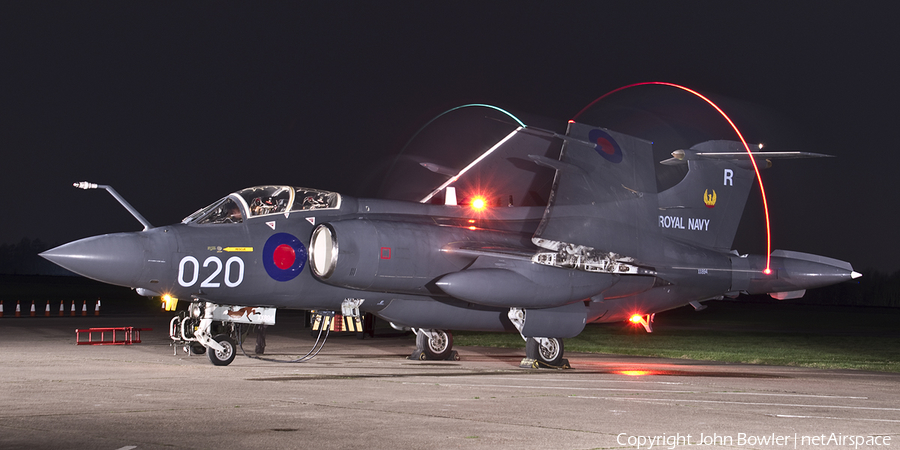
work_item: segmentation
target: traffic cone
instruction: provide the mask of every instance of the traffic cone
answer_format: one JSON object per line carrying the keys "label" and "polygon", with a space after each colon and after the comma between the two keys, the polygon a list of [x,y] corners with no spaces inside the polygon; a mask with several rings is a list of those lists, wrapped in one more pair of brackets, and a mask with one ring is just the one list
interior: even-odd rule
{"label": "traffic cone", "polygon": [[21,316],[20,303],[17,299],[16,311],[15,309],[15,315],[16,317],[20,317]]}
{"label": "traffic cone", "polygon": [[73,301],[71,307],[70,312],[70,316],[75,316],[76,314],[76,310],[75,301]]}
{"label": "traffic cone", "polygon": [[64,301],[60,301],[59,315],[60,317],[64,316]]}
{"label": "traffic cone", "polygon": [[86,316],[87,314],[86,305],[86,301],[83,301],[82,312],[81,316]]}
{"label": "traffic cone", "polygon": [[30,311],[30,316],[33,317],[37,314],[36,313],[34,301],[32,301],[32,303]]}
{"label": "traffic cone", "polygon": [[46,303],[45,312],[45,316],[48,317],[50,316],[50,302],[49,299]]}
{"label": "traffic cone", "polygon": [[95,306],[94,314],[95,316],[99,316],[100,314],[100,300],[99,297]]}
{"label": "traffic cone", "polygon": [[4,302],[0,301],[0,317],[4,316],[3,315],[3,303]]}

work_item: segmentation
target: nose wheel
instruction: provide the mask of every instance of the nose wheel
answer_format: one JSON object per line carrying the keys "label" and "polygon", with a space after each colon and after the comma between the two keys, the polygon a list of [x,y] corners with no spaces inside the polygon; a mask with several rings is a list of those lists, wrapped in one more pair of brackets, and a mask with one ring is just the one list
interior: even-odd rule
{"label": "nose wheel", "polygon": [[213,339],[224,349],[218,350],[211,347],[207,349],[207,355],[211,363],[218,366],[225,366],[230,364],[235,358],[235,341],[227,335],[223,334],[218,334]]}

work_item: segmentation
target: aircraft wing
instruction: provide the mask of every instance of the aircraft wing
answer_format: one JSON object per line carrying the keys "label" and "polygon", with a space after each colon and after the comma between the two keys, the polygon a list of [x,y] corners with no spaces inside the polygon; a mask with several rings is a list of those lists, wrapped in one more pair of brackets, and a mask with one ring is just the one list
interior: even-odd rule
{"label": "aircraft wing", "polygon": [[573,245],[599,251],[629,256],[640,255],[641,236],[656,227],[657,208],[655,171],[653,165],[651,143],[628,135],[572,122],[569,126],[564,146],[558,161],[542,157],[533,158],[537,162],[557,169],[551,197],[542,221],[534,236],[533,242],[540,247],[556,251]]}

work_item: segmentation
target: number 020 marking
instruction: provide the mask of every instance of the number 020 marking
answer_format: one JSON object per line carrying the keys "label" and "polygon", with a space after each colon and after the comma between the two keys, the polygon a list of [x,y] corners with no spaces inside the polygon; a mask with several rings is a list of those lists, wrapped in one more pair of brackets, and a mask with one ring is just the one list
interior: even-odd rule
{"label": "number 020 marking", "polygon": [[[178,272],[178,283],[183,287],[189,287],[195,285],[199,279],[201,266],[197,258],[190,256],[184,256],[179,263]],[[242,283],[244,276],[245,264],[238,256],[231,256],[224,264],[224,274],[222,278],[226,286],[231,287],[236,287]],[[214,266],[211,272],[201,283],[200,287],[220,287],[220,282],[215,280],[223,272],[223,263],[219,257],[214,256],[210,256],[203,262],[202,267],[207,268]]]}

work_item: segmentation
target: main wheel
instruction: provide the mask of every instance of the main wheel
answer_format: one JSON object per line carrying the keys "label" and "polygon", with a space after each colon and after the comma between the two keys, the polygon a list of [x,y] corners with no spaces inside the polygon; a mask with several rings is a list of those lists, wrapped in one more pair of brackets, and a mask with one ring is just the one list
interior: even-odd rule
{"label": "main wheel", "polygon": [[553,366],[558,366],[562,363],[564,351],[563,340],[556,338],[539,338],[529,337],[526,341],[526,356],[535,358],[548,365]]}
{"label": "main wheel", "polygon": [[223,334],[219,334],[214,337],[214,340],[224,347],[224,350],[216,350],[210,347],[207,352],[207,355],[211,363],[218,366],[225,366],[230,364],[235,358],[235,341],[227,335]]}
{"label": "main wheel", "polygon": [[452,349],[453,341],[451,332],[442,330],[431,330],[435,339],[430,338],[428,333],[421,331],[418,333],[416,339],[417,343],[417,347],[423,349],[423,354],[430,360],[446,360],[450,356]]}

